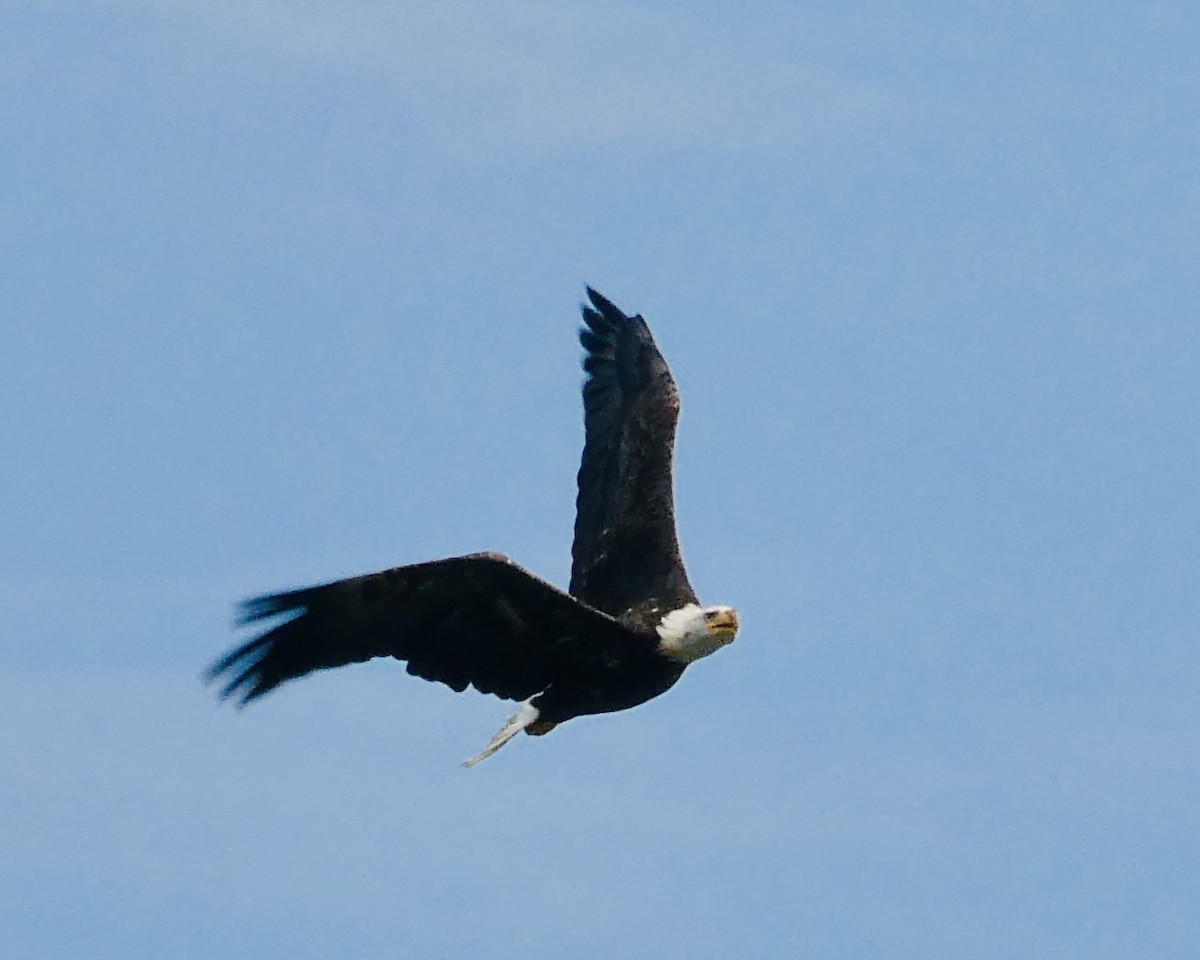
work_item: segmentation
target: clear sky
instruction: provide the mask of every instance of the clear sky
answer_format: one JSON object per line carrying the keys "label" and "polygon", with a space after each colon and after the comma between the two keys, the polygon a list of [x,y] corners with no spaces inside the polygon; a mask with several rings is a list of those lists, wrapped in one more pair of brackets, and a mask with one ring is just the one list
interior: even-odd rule
{"label": "clear sky", "polygon": [[[0,952],[6,959],[552,957],[1191,958],[1200,939],[1200,379],[1200,70],[1200,24],[1191,3],[581,3],[447,3],[281,0],[19,0],[0,9]],[[233,640],[232,605],[244,596],[452,554],[497,548],[555,582],[566,583],[581,428],[576,310],[586,282],[649,319],[684,394],[677,481],[682,543],[701,597],[741,608],[743,635],[651,705],[520,740],[472,772],[459,767],[502,723],[510,705],[416,681],[384,662],[305,679],[242,713],[216,704],[198,676]]]}

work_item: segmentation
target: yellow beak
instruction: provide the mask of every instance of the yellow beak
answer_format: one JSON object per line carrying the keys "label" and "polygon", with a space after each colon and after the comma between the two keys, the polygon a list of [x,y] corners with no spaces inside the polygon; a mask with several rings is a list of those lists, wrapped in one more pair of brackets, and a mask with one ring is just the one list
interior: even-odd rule
{"label": "yellow beak", "polygon": [[725,609],[713,613],[706,617],[708,632],[712,635],[725,639],[731,639],[737,634],[739,627],[738,613],[732,609]]}

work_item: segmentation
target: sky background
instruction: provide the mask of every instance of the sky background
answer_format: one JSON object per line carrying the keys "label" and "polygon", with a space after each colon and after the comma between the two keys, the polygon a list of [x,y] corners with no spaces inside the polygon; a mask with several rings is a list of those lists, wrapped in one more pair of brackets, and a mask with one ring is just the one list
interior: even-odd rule
{"label": "sky background", "polygon": [[[283,0],[17,0],[0,8],[0,948],[6,960],[182,958],[570,957],[1191,958],[1200,939],[1200,545],[1200,270],[1200,23],[1191,4],[1046,3],[445,3]],[[581,429],[576,309],[586,282],[649,319],[684,394],[677,463],[678,521],[693,581],[706,601],[740,607],[743,634],[664,697],[629,713],[576,721],[465,772],[510,705],[416,681],[386,662],[310,677],[239,713],[201,687],[202,668],[234,642],[232,604],[245,596],[473,550],[499,549],[545,577],[566,584]]]}

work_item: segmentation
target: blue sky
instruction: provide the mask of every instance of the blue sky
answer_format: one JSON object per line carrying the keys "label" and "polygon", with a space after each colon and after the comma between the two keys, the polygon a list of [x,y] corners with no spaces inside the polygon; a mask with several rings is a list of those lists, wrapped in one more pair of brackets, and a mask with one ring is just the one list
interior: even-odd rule
{"label": "blue sky", "polygon": [[[1185,3],[649,4],[128,1],[105,4],[43,0],[0,11],[0,234],[5,348],[0,353],[0,521],[0,945],[6,958],[526,956],[1190,957],[1200,937],[1200,706],[1200,494],[1196,249],[1200,249],[1198,21]],[[743,635],[663,698],[627,714],[580,720],[462,771],[509,711],[505,703],[420,683],[382,662],[307,679],[241,713],[215,704],[198,676],[232,641],[232,603],[247,595],[475,549],[496,549],[565,584],[581,430],[576,308],[587,282],[649,319],[684,392],[677,481],[682,544],[703,599],[740,607]]]}

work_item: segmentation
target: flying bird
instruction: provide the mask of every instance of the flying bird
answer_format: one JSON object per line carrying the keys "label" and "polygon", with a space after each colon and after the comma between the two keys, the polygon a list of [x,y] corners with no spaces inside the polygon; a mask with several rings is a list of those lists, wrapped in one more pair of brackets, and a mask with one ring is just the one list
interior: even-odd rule
{"label": "flying bird", "polygon": [[248,600],[241,605],[239,625],[284,619],[211,665],[208,679],[222,684],[221,695],[246,705],[288,681],[316,671],[388,656],[407,663],[407,673],[463,692],[468,686],[521,704],[481,752],[464,762],[470,767],[494,754],[520,732],[541,736],[573,717],[630,709],[669,690],[689,665],[729,644],[738,633],[738,613],[729,606],[702,606],[686,575],[676,533],[672,475],[674,440],[680,405],[675,383],[643,317],[628,316],[589,286],[579,338],[583,347],[585,443],[579,473],[570,585],[566,593],[498,553],[481,553],[417,564]]}

